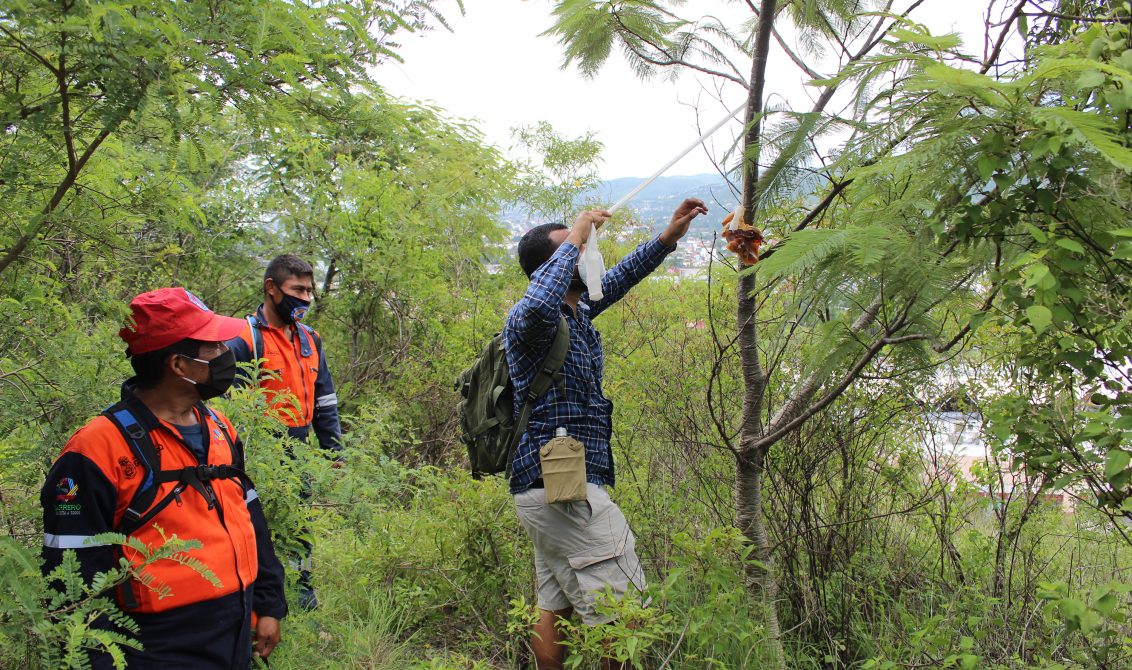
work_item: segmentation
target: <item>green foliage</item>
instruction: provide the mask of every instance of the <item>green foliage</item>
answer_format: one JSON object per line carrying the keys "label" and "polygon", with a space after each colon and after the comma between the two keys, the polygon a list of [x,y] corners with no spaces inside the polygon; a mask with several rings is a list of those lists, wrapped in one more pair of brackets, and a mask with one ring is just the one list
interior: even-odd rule
{"label": "green foliage", "polygon": [[1132,584],[1122,583],[1110,583],[1097,586],[1086,600],[1069,596],[1069,587],[1064,583],[1048,584],[1042,584],[1038,595],[1045,603],[1043,613],[1050,620],[1059,622],[1063,626],[1057,636],[1062,640],[1075,636],[1083,641],[1082,649],[1071,656],[1077,667],[1117,667],[1132,661],[1132,640],[1123,630],[1130,604],[1129,593],[1132,593]]}
{"label": "green foliage", "polygon": [[[578,195],[593,186],[601,146],[590,136],[565,138],[543,123],[518,131],[528,162],[511,166],[470,126],[426,105],[392,99],[374,83],[370,70],[396,55],[392,37],[442,20],[431,2],[295,4],[58,4],[21,0],[0,9],[0,238],[0,305],[0,591],[0,666],[82,668],[84,648],[101,647],[120,658],[130,636],[90,626],[101,615],[133,630],[102,591],[131,574],[126,565],[83,585],[72,555],[48,577],[39,575],[38,493],[44,471],[72,431],[115,398],[114,386],[129,374],[116,333],[131,295],[164,284],[186,284],[221,313],[241,314],[259,303],[263,261],[286,248],[313,260],[320,282],[312,322],[322,334],[341,397],[348,465],[336,470],[313,445],[283,438],[260,389],[243,389],[216,404],[234,421],[282,554],[313,538],[321,609],[291,612],[270,665],[281,668],[509,668],[528,662],[534,593],[530,542],[516,521],[504,481],[469,479],[455,435],[451,378],[470,361],[526,284],[511,263],[492,275],[485,265],[507,260],[498,212],[513,197],[550,220],[568,220]],[[1125,667],[1129,662],[1128,582],[1132,409],[1128,379],[1132,70],[1126,8],[1065,0],[1062,14],[1104,20],[1017,19],[1029,42],[1023,64],[975,72],[956,37],[901,19],[875,51],[816,84],[852,88],[846,115],[767,108],[761,145],[760,224],[776,246],[755,269],[764,428],[798,417],[803,396],[830,401],[780,436],[765,460],[766,516],[789,666],[807,669],[941,667],[1011,670]],[[605,392],[615,400],[616,498],[633,525],[650,588],[639,598],[603,604],[616,623],[599,629],[569,624],[570,667],[592,667],[605,655],[646,668],[747,668],[776,662],[758,591],[765,564],[733,522],[744,378],[736,348],[735,273],[716,266],[705,281],[647,281],[600,319],[606,356]],[[754,23],[733,31],[712,17],[680,18],[680,2],[557,2],[553,34],[588,74],[620,49],[643,76],[686,62],[742,80],[727,54],[751,52]],[[794,2],[786,10],[803,46],[864,28],[863,2]],[[945,405],[980,414],[989,453],[963,467],[930,435],[937,409]],[[190,563],[187,539],[172,539],[146,558]],[[845,141],[823,166],[812,163],[814,144],[835,135]],[[1053,491],[1080,500],[1072,514],[1044,501]]]}
{"label": "green foliage", "polygon": [[534,126],[517,128],[512,133],[528,157],[516,190],[517,199],[524,204],[530,213],[549,222],[571,224],[581,195],[596,188],[599,183],[597,165],[602,147],[591,132],[574,139],[564,137],[544,121]]}
{"label": "green foliage", "polygon": [[[0,606],[0,642],[24,647],[23,667],[89,668],[88,650],[100,650],[109,654],[116,668],[126,668],[122,647],[141,649],[140,644],[131,637],[138,629],[134,621],[120,610],[111,595],[117,585],[134,580],[164,597],[171,593],[168,586],[154,579],[147,567],[162,561],[173,561],[191,568],[211,583],[218,585],[217,579],[207,566],[187,553],[202,546],[196,540],[162,537],[162,544],[151,548],[135,539],[110,532],[91,537],[91,543],[129,546],[140,557],[136,565],[121,557],[116,568],[95,575],[88,583],[83,579],[75,551],[64,551],[62,562],[45,575],[41,571],[41,561],[9,538],[0,538],[0,586],[9,596]],[[13,651],[0,645],[0,661]]]}

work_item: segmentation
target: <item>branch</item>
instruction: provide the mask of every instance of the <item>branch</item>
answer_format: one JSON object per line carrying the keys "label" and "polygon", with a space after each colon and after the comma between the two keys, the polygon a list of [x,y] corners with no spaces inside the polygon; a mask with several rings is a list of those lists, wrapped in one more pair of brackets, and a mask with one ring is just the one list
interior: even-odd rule
{"label": "branch", "polygon": [[[1004,22],[1005,26],[1001,32],[996,43],[989,54],[984,61],[980,70],[980,74],[986,74],[994,64],[1000,54],[1005,42],[1006,37],[1013,29],[1013,23],[1028,2],[1030,0],[1021,0]],[[988,21],[989,19],[989,9],[988,11]]]}
{"label": "branch", "polygon": [[880,338],[870,345],[841,381],[823,397],[780,428],[773,428],[754,445],[756,449],[765,449],[803,424],[807,420],[821,411],[844,393],[857,377],[882,349],[890,343],[890,338]]}
{"label": "branch", "polygon": [[773,29],[772,32],[775,40],[793,62],[809,76],[813,79],[824,79],[823,75],[817,72],[810,67],[796,55],[794,51],[787,46],[777,29]]}
{"label": "branch", "polygon": [[[755,273],[740,273],[737,283],[737,302],[736,323],[741,367],[744,389],[739,439],[740,465],[747,455],[752,453],[747,447],[757,442],[763,432],[762,411],[767,380],[766,373],[759,358],[756,320],[758,308],[753,295],[755,288]],[[751,86],[748,90],[748,100],[744,118],[744,150],[741,157],[742,191],[740,204],[747,209],[749,220],[755,220],[759,174],[758,157],[761,135],[766,68],[777,0],[761,0],[751,73]],[[756,460],[761,455],[755,453]]]}
{"label": "branch", "polygon": [[1030,17],[1050,18],[1085,23],[1110,23],[1125,24],[1132,23],[1132,18],[1113,15],[1106,17],[1094,17],[1074,15],[1069,15],[1056,12],[1044,12],[1023,12],[1022,15]]}
{"label": "branch", "polygon": [[807,528],[790,536],[785,537],[774,545],[775,550],[787,543],[818,531],[850,525],[897,516],[903,516],[915,511],[933,502],[932,498],[928,497],[920,500],[914,504],[902,510],[888,511],[853,519],[815,526],[811,528]]}
{"label": "branch", "polygon": [[[822,384],[823,375],[820,368],[810,373],[799,385],[789,401],[784,404],[768,424],[769,433],[760,437],[754,446],[764,448],[774,443],[832,401],[835,394],[831,392],[820,402],[803,411],[802,406],[816,394]],[[849,334],[855,337],[875,322],[883,305],[883,298],[877,298],[873,303],[866,307],[849,328]],[[852,380],[883,347],[883,343],[875,342],[868,349],[851,372],[839,385],[843,391]],[[784,421],[788,422],[784,425],[779,425]]]}
{"label": "branch", "polygon": [[[792,232],[797,232],[806,228],[824,212],[838,195],[854,181],[851,178],[837,183],[827,194],[802,220],[799,224],[792,229]],[[765,252],[759,259],[764,260],[773,254],[779,246],[777,244]]]}
{"label": "branch", "polygon": [[669,67],[675,65],[686,67],[710,75],[726,79],[747,88],[748,84],[741,77],[701,66],[676,57],[665,48],[651,41],[645,37],[635,32],[624,24],[615,7],[610,13],[620,28],[618,32],[631,35],[654,49],[668,60],[663,61],[643,53],[622,37],[624,43],[634,55],[643,60],[658,67]]}
{"label": "branch", "polygon": [[893,337],[882,338],[881,343],[886,346],[894,345],[908,342],[932,339],[929,335],[918,333],[904,335]]}
{"label": "branch", "polygon": [[61,106],[62,123],[68,166],[68,175],[77,176],[73,126],[71,115],[69,87],[67,82],[66,59],[66,32],[60,32],[60,42],[59,65],[55,73],[60,96]]}
{"label": "branch", "polygon": [[45,225],[54,211],[74,184],[77,177],[91,156],[112,132],[112,128],[104,128],[77,160],[73,170],[69,170],[67,174],[57,187],[52,197],[40,214],[35,217],[28,231],[24,233],[0,260],[0,274],[16,260]]}
{"label": "branch", "polygon": [[[761,0],[752,66],[751,81],[744,121],[745,135],[743,146],[746,152],[752,149],[758,150],[761,142],[762,119],[764,108],[765,73],[769,54],[769,42],[772,32],[777,0]],[[759,177],[758,154],[752,156],[743,155],[743,190],[740,203],[744,208],[750,221],[755,220]]]}
{"label": "branch", "polygon": [[[890,30],[898,24],[895,21],[878,33],[878,31],[883,23],[883,17],[877,24],[866,43],[858,53],[847,64],[851,63],[858,60],[866,54],[872,51],[880,42],[884,40]],[[904,11],[899,17],[906,18],[926,0],[917,0]],[[885,9],[890,8],[892,3],[890,2]]]}
{"label": "branch", "polygon": [[[958,331],[954,337],[945,344],[933,346],[932,349],[937,353],[945,353],[967,336],[972,327],[969,321],[965,326]],[[1000,285],[995,285],[986,299],[979,309],[977,313],[984,313],[992,307],[993,302],[1001,287]]]}
{"label": "branch", "polygon": [[30,46],[21,40],[17,35],[0,24],[0,32],[2,32],[15,42],[23,51],[34,58],[47,68],[53,74],[58,76],[58,72],[52,64],[43,56],[36,51]]}

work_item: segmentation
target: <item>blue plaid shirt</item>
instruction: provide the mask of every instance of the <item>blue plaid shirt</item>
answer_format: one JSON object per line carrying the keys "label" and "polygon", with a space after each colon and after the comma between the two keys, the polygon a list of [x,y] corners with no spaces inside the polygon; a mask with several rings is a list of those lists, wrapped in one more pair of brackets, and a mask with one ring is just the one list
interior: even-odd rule
{"label": "blue plaid shirt", "polygon": [[532,407],[526,434],[522,436],[513,461],[510,488],[513,494],[527,490],[542,475],[538,449],[552,438],[557,427],[564,427],[585,446],[587,482],[611,486],[615,483],[611,443],[613,403],[601,392],[604,360],[601,338],[591,320],[619,300],[634,286],[658,267],[673,249],[655,239],[642,244],[606,273],[602,282],[604,297],[601,301],[591,301],[587,292],[583,294],[576,315],[564,301],[580,253],[578,248],[569,242],[562,243],[552,257],[534,272],[524,298],[510,310],[503,332],[506,357],[514,387],[514,411],[517,418],[528,389],[539,371],[556,333],[560,314],[565,315],[570,328],[570,346],[563,368],[564,388],[556,385]]}

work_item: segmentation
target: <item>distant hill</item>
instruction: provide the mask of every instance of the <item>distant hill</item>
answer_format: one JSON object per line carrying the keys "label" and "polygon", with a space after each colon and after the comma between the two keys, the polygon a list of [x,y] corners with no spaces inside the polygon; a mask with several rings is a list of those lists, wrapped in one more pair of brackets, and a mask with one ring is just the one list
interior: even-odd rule
{"label": "distant hill", "polygon": [[[724,179],[717,174],[703,174],[690,176],[662,176],[637,195],[631,206],[639,206],[639,203],[654,200],[679,199],[685,197],[700,197],[711,205],[718,202],[730,207],[737,201]],[[615,202],[643,182],[645,178],[625,177],[603,182],[586,196],[594,195],[611,202]]]}
{"label": "distant hill", "polygon": [[[678,203],[685,197],[696,197],[705,201],[709,209],[709,215],[696,220],[693,230],[710,235],[710,231],[718,230],[724,217],[736,206],[738,201],[722,177],[717,174],[702,174],[690,176],[662,176],[643,190],[628,206],[644,223],[658,230],[665,225]],[[582,195],[578,203],[579,207],[596,201],[611,205],[640,184],[646,178],[625,177],[602,182],[598,187]],[[505,212],[504,218],[515,234],[519,235],[534,222],[526,211],[521,208],[512,208]]]}
{"label": "distant hill", "polygon": [[[634,211],[642,221],[656,228],[663,227],[680,200],[689,197],[701,198],[709,207],[709,216],[697,219],[694,227],[701,230],[718,229],[724,216],[738,205],[738,200],[722,177],[717,174],[703,174],[690,176],[662,176],[648,186],[627,206]],[[584,196],[587,201],[597,200],[612,204],[643,182],[645,178],[634,178],[630,177],[604,181],[595,189]]]}

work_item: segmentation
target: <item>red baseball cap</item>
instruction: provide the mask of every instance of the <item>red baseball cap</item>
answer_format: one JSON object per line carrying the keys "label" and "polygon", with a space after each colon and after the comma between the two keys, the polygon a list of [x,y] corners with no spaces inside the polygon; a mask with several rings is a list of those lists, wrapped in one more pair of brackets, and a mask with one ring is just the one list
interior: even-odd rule
{"label": "red baseball cap", "polygon": [[159,350],[188,338],[208,342],[222,342],[238,336],[246,324],[244,320],[219,315],[213,312],[195,295],[181,287],[157,289],[138,295],[130,303],[132,315],[131,323],[119,330],[119,336],[127,343],[129,355],[143,354]]}

